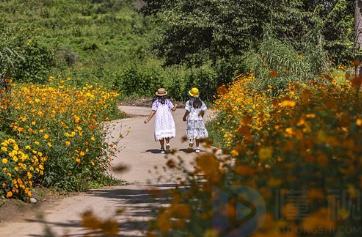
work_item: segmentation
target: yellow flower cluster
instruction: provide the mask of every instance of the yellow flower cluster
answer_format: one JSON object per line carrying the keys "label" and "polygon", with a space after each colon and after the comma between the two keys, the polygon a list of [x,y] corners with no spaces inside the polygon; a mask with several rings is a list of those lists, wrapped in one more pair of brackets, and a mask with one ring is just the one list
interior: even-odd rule
{"label": "yellow flower cluster", "polygon": [[233,147],[236,143],[240,142],[245,136],[250,136],[253,129],[258,130],[269,120],[269,112],[273,106],[272,99],[267,95],[272,89],[271,87],[266,91],[256,93],[253,89],[251,85],[254,82],[255,78],[253,74],[247,75],[240,75],[237,80],[226,89],[225,85],[217,89],[219,97],[215,101],[215,110],[218,111],[218,125],[220,125],[223,136],[223,142],[226,147],[229,148]]}
{"label": "yellow flower cluster", "polygon": [[42,153],[32,149],[30,146],[25,147],[25,149],[21,149],[18,144],[15,140],[10,138],[1,142],[1,148],[0,155],[1,159],[0,168],[1,166],[0,174],[1,180],[0,182],[1,186],[0,193],[1,191],[9,198],[16,195],[21,195],[26,194],[29,198],[31,195],[31,189],[33,185],[33,180],[40,178],[44,175],[44,164],[48,158],[42,154]]}
{"label": "yellow flower cluster", "polygon": [[[71,174],[81,173],[85,170],[96,169],[105,169],[109,163],[109,159],[104,155],[107,149],[105,141],[104,122],[118,113],[117,100],[119,93],[108,90],[101,85],[86,85],[80,88],[73,85],[70,77],[66,80],[50,78],[51,83],[47,85],[24,84],[12,84],[11,95],[0,100],[1,106],[9,111],[6,119],[11,122],[0,124],[4,127],[8,127],[10,133],[29,151],[34,154],[28,159],[33,159],[34,155],[44,154],[50,158],[45,165],[49,166],[47,180],[47,185],[51,185],[55,182],[60,182]],[[2,158],[1,167],[8,164],[8,158]],[[3,146],[1,152],[8,152],[9,147]],[[36,171],[34,166],[34,171],[29,170],[31,175]],[[61,169],[66,165],[68,170]],[[0,120],[1,123],[6,120]],[[18,148],[14,147],[14,151]]]}
{"label": "yellow flower cluster", "polygon": [[[291,85],[278,96],[270,97],[267,91],[254,91],[250,85],[255,78],[251,75],[239,77],[233,85],[219,87],[218,92],[219,96],[215,103],[217,115],[214,119],[218,126],[215,133],[223,139],[226,148],[223,156],[216,156],[216,149],[211,153],[203,153],[196,158],[194,171],[189,173],[186,181],[180,181],[180,187],[189,184],[187,188],[170,192],[175,203],[161,210],[149,231],[150,236],[160,232],[171,235],[177,230],[197,236],[201,236],[207,233],[213,236],[217,230],[206,227],[219,207],[221,217],[231,220],[237,213],[237,201],[228,189],[235,186],[247,186],[257,191],[263,197],[263,203],[250,199],[255,206],[266,206],[265,222],[254,236],[312,236],[327,235],[322,232],[317,234],[312,231],[318,228],[330,230],[345,226],[348,221],[353,229],[361,226],[359,222],[353,222],[353,217],[347,210],[336,204],[336,200],[347,199],[351,206],[359,205],[362,185],[362,176],[360,170],[362,166],[362,121],[361,78],[352,77],[351,81],[339,80],[332,76],[324,75],[305,84],[296,83]],[[182,205],[191,210],[202,210],[199,212],[191,212],[184,225],[184,220],[171,211],[173,206]],[[286,201],[285,197],[293,197],[296,202]],[[244,196],[242,189],[235,192],[240,196]],[[295,232],[284,233],[286,227]],[[177,165],[173,164],[168,168],[176,170]],[[306,230],[300,235],[295,229]],[[173,225],[182,220],[182,225]],[[217,188],[223,191],[218,195]],[[300,203],[301,199],[308,209]],[[246,191],[245,198],[251,193]],[[274,90],[272,86],[267,90]]]}

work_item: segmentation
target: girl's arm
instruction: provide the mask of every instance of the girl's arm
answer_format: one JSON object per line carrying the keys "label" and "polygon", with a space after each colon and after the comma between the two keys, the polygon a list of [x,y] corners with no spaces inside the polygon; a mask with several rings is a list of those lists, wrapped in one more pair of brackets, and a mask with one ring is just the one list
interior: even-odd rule
{"label": "girl's arm", "polygon": [[190,112],[186,110],[184,116],[183,117],[183,121],[186,121],[187,120],[187,116],[188,116]]}
{"label": "girl's arm", "polygon": [[199,116],[200,114],[202,118],[203,117],[205,113],[204,109],[203,111],[202,109],[199,114]]}
{"label": "girl's arm", "polygon": [[170,110],[175,111],[177,108],[177,104],[175,104],[173,108]]}
{"label": "girl's arm", "polygon": [[156,112],[157,111],[153,110],[150,112],[150,114],[146,120],[143,122],[146,124],[151,120]]}
{"label": "girl's arm", "polygon": [[207,109],[206,105],[203,101],[202,103],[201,110],[199,114],[199,116],[200,114],[202,118],[203,117],[205,113],[205,112]]}

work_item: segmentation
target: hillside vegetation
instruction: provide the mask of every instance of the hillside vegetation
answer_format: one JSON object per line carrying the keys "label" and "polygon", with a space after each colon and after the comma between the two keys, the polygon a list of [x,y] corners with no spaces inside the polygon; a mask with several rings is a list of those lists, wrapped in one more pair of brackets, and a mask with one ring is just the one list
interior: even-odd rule
{"label": "hillside vegetation", "polygon": [[159,29],[152,17],[145,17],[135,10],[142,3],[130,0],[111,1],[95,0],[12,0],[0,2],[0,31],[3,44],[16,51],[20,57],[12,57],[13,65],[2,67],[2,72],[16,81],[43,83],[51,76],[71,77],[80,85],[97,82],[101,83],[107,87],[122,91],[124,95],[134,95],[151,96],[156,89],[162,86],[170,89],[173,96],[177,99],[182,99],[186,76],[183,66],[176,66],[166,69],[162,68],[162,61],[154,57],[150,51],[150,42],[156,41],[156,35]]}

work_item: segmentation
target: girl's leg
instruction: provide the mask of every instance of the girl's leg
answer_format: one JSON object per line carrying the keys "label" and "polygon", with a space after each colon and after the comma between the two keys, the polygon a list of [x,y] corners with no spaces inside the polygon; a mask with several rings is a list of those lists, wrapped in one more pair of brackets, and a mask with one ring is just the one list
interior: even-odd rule
{"label": "girl's leg", "polygon": [[199,147],[200,140],[199,139],[195,139],[196,141],[196,147]]}
{"label": "girl's leg", "polygon": [[160,139],[162,140],[159,140],[161,147],[161,149],[164,149],[164,139]]}
{"label": "girl's leg", "polygon": [[189,142],[189,148],[192,148],[193,146],[193,139],[190,139]]}
{"label": "girl's leg", "polygon": [[198,154],[200,152],[199,143],[200,143],[199,139],[195,139],[196,141],[196,145],[195,150]]}
{"label": "girl's leg", "polygon": [[169,151],[170,147],[169,141],[170,143],[170,138],[165,138],[166,142],[166,150]]}

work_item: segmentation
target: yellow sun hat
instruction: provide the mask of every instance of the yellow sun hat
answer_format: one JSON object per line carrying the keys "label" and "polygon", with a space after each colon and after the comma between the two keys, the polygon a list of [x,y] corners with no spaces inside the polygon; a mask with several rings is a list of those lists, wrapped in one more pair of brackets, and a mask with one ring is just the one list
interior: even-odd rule
{"label": "yellow sun hat", "polygon": [[199,90],[196,88],[192,88],[188,93],[190,96],[195,97],[199,97]]}

